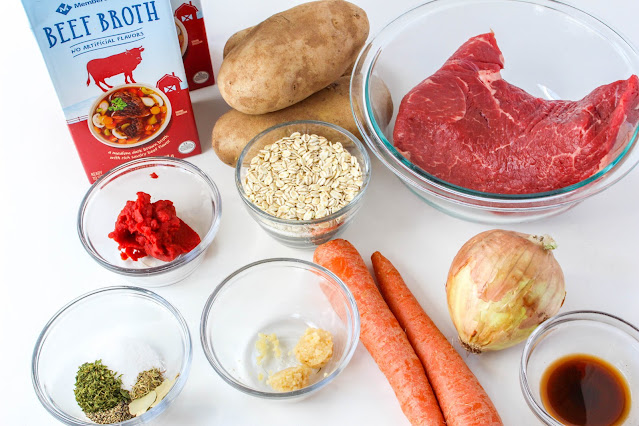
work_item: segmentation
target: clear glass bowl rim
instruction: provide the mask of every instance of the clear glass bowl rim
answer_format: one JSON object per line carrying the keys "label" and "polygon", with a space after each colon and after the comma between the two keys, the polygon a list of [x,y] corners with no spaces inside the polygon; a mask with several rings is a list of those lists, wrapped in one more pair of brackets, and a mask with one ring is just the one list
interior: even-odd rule
{"label": "clear glass bowl rim", "polygon": [[[311,225],[323,223],[339,218],[356,206],[365,193],[371,178],[371,166],[370,157],[363,143],[358,138],[348,131],[339,126],[326,122],[314,120],[296,120],[279,124],[271,127],[263,131],[257,135],[245,146],[240,155],[236,164],[235,177],[236,187],[241,198],[250,209],[259,216],[279,224],[291,226],[296,225]],[[346,206],[330,215],[318,219],[304,220],[296,220],[279,218],[265,212],[255,205],[247,198],[242,185],[241,177],[242,165],[245,158],[254,144],[267,134],[279,128],[305,124],[309,124],[327,127],[346,135],[354,144],[364,160],[364,164],[360,164],[364,178],[362,187],[353,199]]]}
{"label": "clear glass bowl rim", "polygon": [[[147,157],[130,161],[112,169],[93,183],[83,198],[79,209],[77,223],[77,231],[82,244],[85,249],[94,260],[107,269],[123,275],[135,277],[159,275],[176,269],[190,262],[195,259],[206,250],[213,240],[219,227],[222,213],[222,201],[218,188],[209,176],[195,165],[182,159],[170,157],[159,157]],[[103,184],[122,171],[131,171],[141,168],[150,167],[154,165],[175,167],[186,170],[198,177],[206,184],[214,206],[214,214],[210,228],[199,244],[190,252],[180,256],[176,259],[163,265],[141,269],[121,267],[110,263],[103,259],[93,248],[84,231],[84,221],[86,211],[89,201],[95,197]]]}
{"label": "clear glass bowl rim", "polygon": [[[299,259],[283,258],[269,258],[250,263],[233,272],[220,283],[206,301],[201,317],[200,328],[200,337],[205,356],[215,371],[223,380],[234,388],[250,395],[262,398],[281,400],[290,399],[310,393],[323,387],[333,380],[346,366],[350,361],[358,345],[360,330],[360,316],[354,297],[342,280],[329,270],[315,263]],[[218,361],[212,343],[209,339],[208,332],[208,319],[214,304],[220,293],[226,286],[231,285],[235,277],[252,268],[267,264],[278,264],[286,266],[300,267],[309,271],[318,272],[338,286],[345,297],[352,312],[352,316],[347,324],[349,346],[346,351],[343,361],[331,374],[310,386],[298,390],[286,392],[264,392],[245,386],[234,379]]]}
{"label": "clear glass bowl rim", "polygon": [[[351,104],[356,123],[366,142],[382,163],[403,181],[419,191],[427,191],[438,197],[453,196],[452,201],[462,205],[469,204],[479,208],[499,207],[509,207],[513,210],[544,208],[577,202],[602,191],[622,178],[635,167],[639,159],[619,176],[592,192],[579,193],[578,190],[608,177],[611,170],[616,169],[639,142],[639,123],[636,127],[630,141],[620,154],[603,169],[588,178],[569,186],[546,192],[523,194],[501,194],[477,191],[452,184],[426,172],[403,157],[388,140],[375,119],[370,95],[371,91],[370,83],[374,67],[387,41],[394,37],[394,33],[425,14],[424,9],[428,10],[436,5],[448,4],[452,7],[458,7],[470,2],[470,0],[430,0],[405,12],[384,26],[367,44],[362,50],[356,62],[353,72],[353,77],[359,72],[364,76],[359,83],[352,77],[350,90]],[[582,18],[579,22],[590,21],[600,25],[616,37],[634,56],[636,61],[639,57],[639,52],[621,33],[587,12],[558,0],[472,0],[473,4],[482,3],[522,3],[543,7]],[[365,117],[358,117],[355,104],[362,101],[356,94],[360,89],[363,94],[363,103],[359,108],[364,110]],[[480,206],[478,202],[490,202],[497,206]],[[532,202],[551,203],[535,206],[525,204]],[[374,58],[369,58],[371,51],[374,51]],[[422,188],[423,183],[432,188]],[[373,134],[369,139],[366,134]]]}
{"label": "clear glass bowl rim", "polygon": [[[527,364],[539,340],[547,332],[562,324],[574,321],[589,321],[608,325],[616,328],[638,341],[639,329],[632,324],[614,315],[605,312],[593,310],[577,310],[559,314],[545,321],[533,331],[526,341],[521,357],[519,373],[520,384],[521,390],[528,405],[539,420],[550,426],[564,426],[547,413],[545,409],[537,403],[530,389],[527,371]],[[624,328],[629,329],[638,336],[631,336]]]}
{"label": "clear glass bowl rim", "polygon": [[157,294],[147,289],[131,286],[112,286],[93,290],[75,298],[58,310],[44,326],[35,344],[32,356],[31,369],[31,378],[34,389],[40,402],[49,413],[58,420],[68,425],[77,426],[92,426],[96,423],[79,421],[50,404],[45,392],[41,386],[39,378],[39,368],[38,364],[41,350],[52,328],[57,320],[78,304],[88,299],[108,293],[126,293],[135,295],[161,305],[171,313],[179,325],[184,342],[183,348],[185,355],[180,368],[179,376],[167,395],[158,405],[141,416],[115,424],[125,426],[129,426],[146,423],[163,412],[167,407],[181,392],[188,378],[192,360],[192,342],[190,333],[187,323],[179,311],[165,299]]}

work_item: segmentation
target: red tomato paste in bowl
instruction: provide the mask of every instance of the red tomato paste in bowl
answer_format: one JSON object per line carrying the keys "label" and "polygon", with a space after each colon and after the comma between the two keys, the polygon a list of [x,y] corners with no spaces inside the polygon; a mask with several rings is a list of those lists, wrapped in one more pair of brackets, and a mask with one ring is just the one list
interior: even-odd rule
{"label": "red tomato paste in bowl", "polygon": [[150,256],[163,261],[170,262],[182,254],[188,253],[200,243],[200,236],[187,224],[177,216],[173,202],[166,200],[161,200],[151,203],[151,196],[143,192],[137,192],[137,201],[127,201],[125,206],[119,214],[113,231],[107,235],[116,241],[123,260],[130,259],[134,261],[146,256]]}

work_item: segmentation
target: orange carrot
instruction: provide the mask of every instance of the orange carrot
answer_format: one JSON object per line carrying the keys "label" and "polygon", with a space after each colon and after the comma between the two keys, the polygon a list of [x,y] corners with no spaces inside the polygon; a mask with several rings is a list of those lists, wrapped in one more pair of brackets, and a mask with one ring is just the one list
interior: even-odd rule
{"label": "orange carrot", "polygon": [[479,426],[502,425],[500,417],[495,407],[483,388],[461,357],[424,311],[403,280],[396,268],[386,258],[376,251],[372,256],[373,267],[382,296],[406,333],[411,344],[425,368],[429,381],[433,388],[447,424],[451,426]]}
{"label": "orange carrot", "polygon": [[359,310],[361,321],[360,339],[386,377],[394,391],[404,413],[412,425],[445,425],[444,420],[436,399],[426,377],[424,369],[409,342],[406,335],[384,301],[360,254],[348,241],[339,239],[328,242],[317,247],[314,254],[314,261],[330,270],[343,280],[353,294]]}

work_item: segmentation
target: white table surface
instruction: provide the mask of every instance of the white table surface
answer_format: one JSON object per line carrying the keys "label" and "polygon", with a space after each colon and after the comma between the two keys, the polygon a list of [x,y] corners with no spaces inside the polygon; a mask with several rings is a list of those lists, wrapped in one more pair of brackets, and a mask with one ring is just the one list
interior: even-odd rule
{"label": "white table surface", "polygon": [[[81,198],[89,187],[41,56],[19,1],[4,2],[0,28],[1,51],[0,68],[0,278],[0,402],[0,425],[47,425],[56,423],[37,400],[30,380],[30,363],[34,343],[44,324],[61,306],[85,291],[122,282],[87,256],[76,234],[76,215]],[[330,386],[302,402],[281,404],[252,398],[234,390],[220,379],[206,361],[199,340],[199,320],[205,300],[219,282],[236,268],[256,260],[280,255],[312,260],[312,252],[289,249],[270,239],[246,213],[234,186],[232,169],[219,161],[210,146],[210,132],[216,119],[228,108],[215,87],[199,90],[192,95],[204,154],[188,159],[209,174],[218,185],[224,202],[221,228],[201,267],[190,277],[177,285],[156,290],[182,312],[191,330],[194,352],[191,374],[182,393],[156,425],[397,425],[408,424],[387,382],[361,343],[348,367]],[[565,271],[568,296],[562,310],[589,309],[607,311],[639,325],[639,283],[637,278],[639,227],[639,170],[635,170],[618,184],[560,216],[507,228],[523,232],[551,234],[560,243],[555,255]],[[378,249],[394,262],[424,307],[446,336],[453,340],[456,335],[446,308],[444,283],[451,260],[467,238],[492,227],[465,222],[440,213],[419,200],[374,158],[373,177],[362,211],[342,236],[351,241],[368,261],[372,252]],[[522,345],[500,352],[464,357],[492,398],[506,425],[537,425],[519,390],[518,366]],[[205,0],[204,11],[215,70],[219,69],[223,44],[232,33],[296,4],[295,0]],[[608,22],[639,46],[638,0],[571,0],[575,4]],[[418,4],[420,0],[355,0],[368,13],[372,34],[398,13]]]}

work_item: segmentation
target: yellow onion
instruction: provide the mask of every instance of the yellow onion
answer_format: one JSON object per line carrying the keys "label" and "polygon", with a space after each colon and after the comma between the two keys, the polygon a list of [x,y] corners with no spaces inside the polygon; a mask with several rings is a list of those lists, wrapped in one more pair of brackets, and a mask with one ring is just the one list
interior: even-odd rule
{"label": "yellow onion", "polygon": [[557,246],[552,237],[532,235],[503,230],[491,230],[479,234],[469,240],[456,255],[449,271],[446,287],[449,312],[463,346],[471,352],[478,353],[489,350],[500,350],[516,344],[527,338],[540,323],[557,313],[565,298],[564,274],[551,251]]}

